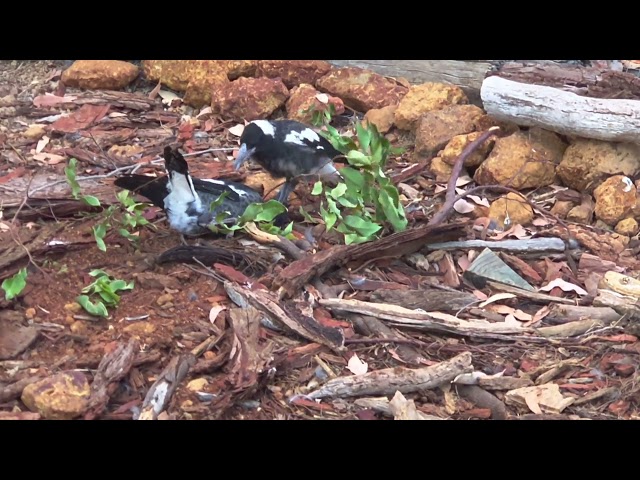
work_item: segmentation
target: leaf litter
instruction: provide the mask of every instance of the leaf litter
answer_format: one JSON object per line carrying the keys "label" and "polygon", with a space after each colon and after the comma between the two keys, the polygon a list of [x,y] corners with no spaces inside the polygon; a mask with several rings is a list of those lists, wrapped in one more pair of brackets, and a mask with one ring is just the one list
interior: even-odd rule
{"label": "leaf litter", "polygon": [[[237,141],[247,123],[224,123],[208,108],[189,112],[176,95],[154,82],[138,93],[66,92],[59,96],[48,93],[35,95],[30,108],[49,109],[51,114],[38,111],[38,122],[45,125],[46,134],[31,143],[13,142],[27,162],[17,166],[1,165],[0,180],[3,195],[2,280],[12,276],[33,257],[39,267],[30,266],[28,280],[17,301],[3,299],[0,321],[11,332],[0,363],[2,414],[23,406],[20,386],[28,384],[33,368],[49,376],[59,369],[90,369],[91,403],[78,410],[78,418],[366,418],[425,419],[490,418],[503,408],[511,419],[528,414],[586,418],[638,418],[633,379],[638,353],[638,332],[627,328],[624,319],[633,327],[634,301],[613,303],[587,266],[573,272],[568,262],[521,256],[521,252],[501,252],[500,257],[537,289],[533,293],[466,276],[482,250],[458,248],[432,256],[418,264],[407,261],[416,242],[408,238],[389,245],[337,249],[331,238],[323,238],[311,255],[331,251],[332,275],[319,274],[326,265],[320,256],[306,284],[320,281],[320,292],[306,305],[300,290],[288,301],[273,286],[273,274],[295,263],[270,244],[245,242],[243,250],[258,258],[278,258],[275,271],[250,272],[244,264],[218,261],[203,265],[170,261],[153,267],[160,280],[123,293],[120,303],[109,319],[98,322],[83,313],[73,301],[93,269],[103,268],[129,283],[150,268],[150,261],[180,244],[163,223],[156,223],[163,236],[148,228],[138,232],[140,249],[108,237],[109,252],[98,251],[91,233],[97,217],[76,215],[79,206],[64,185],[46,186],[62,179],[68,151],[81,153],[79,174],[96,179],[82,181],[83,193],[98,198],[105,207],[116,202],[108,174],[116,168],[129,168],[151,176],[162,175],[161,146],[172,134],[180,137],[190,152],[228,147],[228,158],[237,155]],[[486,192],[452,204],[467,231],[457,230],[455,238],[528,241],[538,230],[558,227],[551,218],[537,216],[527,228],[515,225],[505,231],[491,231],[488,220],[470,218],[496,198]],[[554,300],[571,299],[563,308],[596,308],[587,291],[598,294],[597,302],[620,312],[621,326],[591,319],[585,310],[566,323],[553,311]],[[244,177],[209,153],[188,158],[194,175],[243,181]],[[430,183],[426,174],[401,182],[408,200],[420,203],[446,193],[447,186]],[[401,292],[416,288],[423,294],[403,297],[403,307],[370,300],[374,290],[349,287],[357,267],[360,284]],[[122,167],[115,167],[108,153],[111,147],[140,147],[140,166],[123,157]],[[448,312],[435,305],[444,294],[466,293],[477,299]],[[29,181],[43,203],[20,209]],[[464,174],[455,181],[456,194],[464,194],[474,179]],[[618,351],[625,352],[596,375],[600,359]],[[55,70],[43,75],[52,93],[58,89]],[[551,326],[567,329],[552,338],[538,333]],[[456,388],[478,388],[490,397],[459,392]],[[389,164],[391,174],[407,165],[400,159]],[[215,244],[237,249],[239,244],[225,238]],[[558,362],[566,357],[580,360],[557,369]],[[135,137],[116,137],[127,129],[137,129]],[[594,321],[585,331],[574,323]],[[109,368],[122,365],[122,378]],[[144,213],[157,221],[155,209]],[[34,120],[17,118],[26,127]],[[56,221],[67,228],[55,230]],[[615,399],[625,394],[626,403]]]}

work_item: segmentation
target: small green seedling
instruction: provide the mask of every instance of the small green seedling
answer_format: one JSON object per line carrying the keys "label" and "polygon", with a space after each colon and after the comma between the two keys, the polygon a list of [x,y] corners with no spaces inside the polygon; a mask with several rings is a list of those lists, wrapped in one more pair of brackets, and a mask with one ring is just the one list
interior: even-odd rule
{"label": "small green seedling", "polygon": [[5,299],[9,301],[15,298],[23,291],[26,286],[26,279],[28,275],[27,269],[26,267],[21,269],[15,274],[13,276],[6,279],[2,282],[1,287],[5,293]]}
{"label": "small green seedling", "polygon": [[[222,223],[228,216],[230,212],[225,212],[218,215],[214,223],[209,226],[210,230],[216,233],[225,233],[229,234],[242,229],[249,223],[253,223],[262,231],[276,235],[280,235],[289,239],[295,239],[292,233],[293,226],[293,222],[289,223],[286,228],[282,229],[274,225],[273,222],[277,216],[287,211],[286,206],[275,200],[269,200],[268,202],[260,203],[253,203],[248,206],[238,220],[236,224],[229,226]],[[219,199],[211,204],[222,201]],[[215,208],[216,204],[211,209]]]}
{"label": "small green seedling", "polygon": [[[86,295],[77,296],[76,300],[86,311],[92,315],[104,317],[108,316],[107,307],[114,307],[118,305],[121,297],[117,292],[127,290],[131,290],[135,287],[133,282],[128,283],[123,280],[113,278],[102,270],[97,269],[90,272],[89,275],[97,279],[81,291]],[[101,298],[95,302],[92,302],[89,295],[96,295]]]}
{"label": "small green seedling", "polygon": [[[112,227],[114,222],[118,224],[118,233],[125,238],[132,242],[138,241],[138,236],[134,235],[135,229],[141,226],[151,225],[149,221],[143,217],[144,209],[151,205],[144,203],[138,203],[130,196],[130,192],[126,190],[122,190],[116,194],[119,204],[110,206],[102,211],[103,220],[92,228],[95,240],[98,247],[101,251],[106,251],[107,249],[104,239]],[[80,186],[77,180],[77,162],[75,158],[71,158],[68,165],[65,169],[65,174],[69,185],[72,191],[72,196],[93,207],[100,207],[101,204],[98,198],[88,195],[81,195],[81,191]]]}

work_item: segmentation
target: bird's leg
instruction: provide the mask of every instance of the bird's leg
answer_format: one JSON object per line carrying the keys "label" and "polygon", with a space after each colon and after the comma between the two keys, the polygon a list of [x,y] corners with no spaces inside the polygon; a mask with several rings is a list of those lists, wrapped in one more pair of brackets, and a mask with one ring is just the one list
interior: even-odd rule
{"label": "bird's leg", "polygon": [[288,198],[293,191],[295,186],[295,179],[288,179],[285,183],[278,194],[276,200],[283,204],[283,205],[288,206]]}

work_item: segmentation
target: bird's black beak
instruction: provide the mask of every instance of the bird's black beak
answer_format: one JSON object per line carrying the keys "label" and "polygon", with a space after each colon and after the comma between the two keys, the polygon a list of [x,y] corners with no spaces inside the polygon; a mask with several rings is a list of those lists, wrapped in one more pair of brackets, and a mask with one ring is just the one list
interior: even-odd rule
{"label": "bird's black beak", "polygon": [[238,155],[234,163],[235,170],[239,170],[243,163],[247,160],[252,156],[256,149],[254,148],[248,149],[246,144],[243,143],[240,148]]}

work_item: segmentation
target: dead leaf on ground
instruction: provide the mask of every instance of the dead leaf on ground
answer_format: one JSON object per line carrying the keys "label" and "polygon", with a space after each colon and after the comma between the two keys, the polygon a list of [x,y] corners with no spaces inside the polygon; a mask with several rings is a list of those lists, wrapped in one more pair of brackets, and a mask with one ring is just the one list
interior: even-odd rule
{"label": "dead leaf on ground", "polygon": [[394,420],[421,420],[423,419],[419,414],[413,400],[407,400],[400,391],[397,390],[393,398],[389,403],[389,407],[394,417]]}
{"label": "dead leaf on ground", "polygon": [[464,214],[469,213],[475,210],[475,206],[463,199],[461,199],[454,203],[454,207],[455,211],[461,214]]}
{"label": "dead leaf on ground", "polygon": [[221,312],[226,309],[226,306],[217,304],[219,305],[213,305],[209,313],[209,319],[212,324],[214,324],[216,319]]}
{"label": "dead leaf on ground", "polygon": [[110,105],[94,105],[86,104],[69,116],[60,118],[51,125],[52,131],[63,133],[76,133],[98,122],[107,115]]}
{"label": "dead leaf on ground", "polygon": [[241,136],[243,132],[245,127],[242,124],[238,124],[228,129],[229,133],[230,133],[235,136],[239,137]]}
{"label": "dead leaf on ground", "polygon": [[553,383],[542,385],[521,388],[507,392],[505,396],[505,402],[509,405],[516,406],[527,407],[534,413],[540,414],[543,413],[560,413],[575,401],[575,398],[563,396],[558,385]]}
{"label": "dead leaf on ground", "polygon": [[347,369],[355,375],[361,375],[367,373],[368,369],[368,363],[364,362],[354,353],[354,354],[349,360],[347,365]]}
{"label": "dead leaf on ground", "polygon": [[566,292],[573,291],[580,295],[588,295],[588,292],[579,286],[568,282],[560,278],[559,278],[552,281],[546,285],[539,288],[540,291],[550,291],[554,288],[559,288]]}
{"label": "dead leaf on ground", "polygon": [[480,309],[488,305],[497,301],[509,299],[516,298],[516,295],[509,293],[501,293],[490,296],[486,301],[485,301],[479,305]]}
{"label": "dead leaf on ground", "polygon": [[50,94],[51,93],[45,93],[44,95],[40,95],[34,98],[33,105],[37,108],[50,107],[55,106],[61,103],[70,103],[76,100],[78,98],[75,96],[62,96],[62,97]]}

